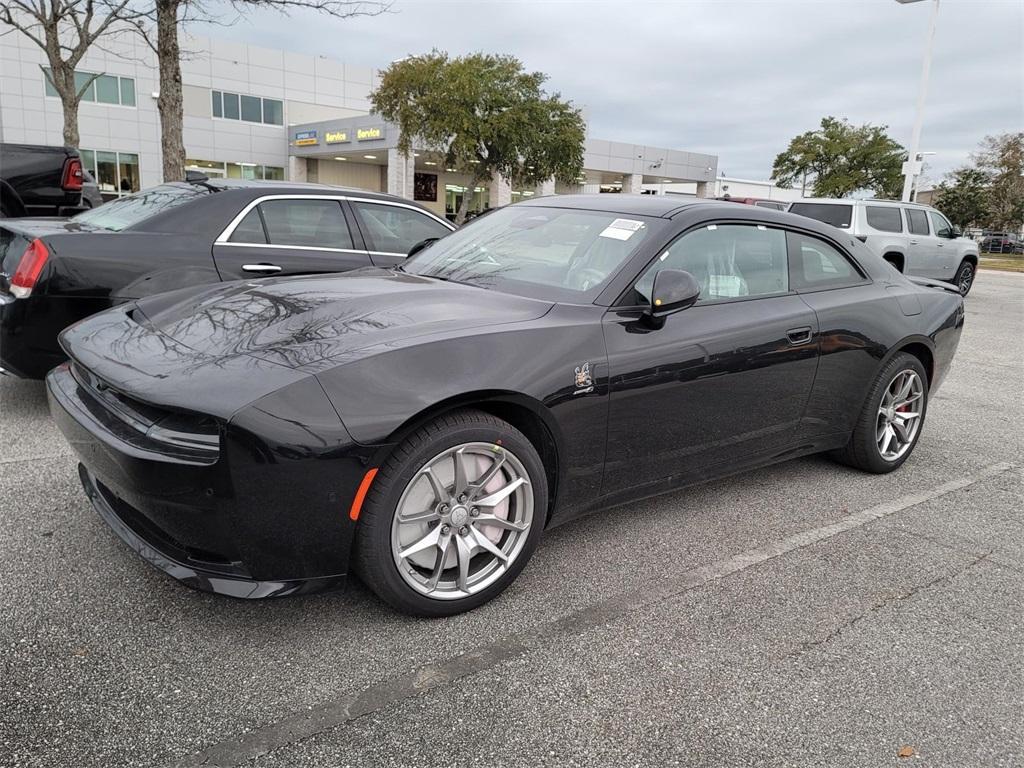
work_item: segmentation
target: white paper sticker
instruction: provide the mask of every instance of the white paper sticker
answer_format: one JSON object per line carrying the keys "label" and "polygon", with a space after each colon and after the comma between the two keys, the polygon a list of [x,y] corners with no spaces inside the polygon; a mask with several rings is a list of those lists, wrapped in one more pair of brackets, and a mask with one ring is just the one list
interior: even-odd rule
{"label": "white paper sticker", "polygon": [[602,231],[599,236],[609,238],[620,240],[628,240],[633,234],[644,226],[644,223],[640,221],[620,218],[615,220]]}
{"label": "white paper sticker", "polygon": [[633,235],[633,231],[623,229],[619,229],[609,226],[599,234],[600,237],[610,238],[620,240],[628,240]]}

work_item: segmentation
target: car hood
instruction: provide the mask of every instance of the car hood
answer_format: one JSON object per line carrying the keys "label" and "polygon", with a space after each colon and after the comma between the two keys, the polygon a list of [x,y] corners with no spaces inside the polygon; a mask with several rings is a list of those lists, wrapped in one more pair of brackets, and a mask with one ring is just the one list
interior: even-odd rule
{"label": "car hood", "polygon": [[551,309],[552,303],[390,270],[370,268],[338,274],[270,279],[221,285],[199,291],[177,292],[140,300],[137,311],[152,328],[207,358],[254,356],[295,369],[328,359],[352,355],[365,348],[400,343],[414,337],[446,334],[500,324],[528,321],[542,316]]}

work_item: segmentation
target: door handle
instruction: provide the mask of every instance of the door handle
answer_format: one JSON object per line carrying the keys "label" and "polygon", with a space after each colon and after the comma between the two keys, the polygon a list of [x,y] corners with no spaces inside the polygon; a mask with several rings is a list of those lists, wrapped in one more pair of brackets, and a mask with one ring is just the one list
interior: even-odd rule
{"label": "door handle", "polygon": [[915,240],[911,240],[910,243],[912,245],[917,245],[918,243],[919,242]]}
{"label": "door handle", "polygon": [[812,337],[812,329],[809,326],[787,330],[787,337],[792,345],[801,345],[810,341]]}
{"label": "door handle", "polygon": [[944,247],[944,243],[940,243],[942,242],[935,244],[938,245],[936,246],[940,248]]}
{"label": "door handle", "polygon": [[242,266],[243,271],[259,273],[274,273],[282,271],[282,267],[271,264],[246,264]]}

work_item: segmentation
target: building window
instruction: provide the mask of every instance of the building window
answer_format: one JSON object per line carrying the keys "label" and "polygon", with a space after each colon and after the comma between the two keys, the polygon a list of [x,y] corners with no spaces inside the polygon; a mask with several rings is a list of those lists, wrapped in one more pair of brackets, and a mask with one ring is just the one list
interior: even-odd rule
{"label": "building window", "polygon": [[283,101],[277,100],[212,90],[212,113],[215,118],[219,118],[274,125],[283,125]]}
{"label": "building window", "polygon": [[[75,87],[80,91],[85,88],[80,100],[87,102],[134,107],[136,107],[135,81],[131,78],[112,75],[91,73],[82,71],[75,71]],[[60,96],[53,84],[51,70],[44,67],[44,86],[46,96],[55,98]]]}
{"label": "building window", "polygon": [[139,154],[126,152],[79,149],[84,168],[92,175],[105,198],[117,197],[139,191],[140,187],[139,162]]}
{"label": "building window", "polygon": [[211,178],[234,178],[254,180],[277,180],[281,181],[285,179],[283,167],[236,162],[222,162],[197,159],[186,159],[186,170],[196,171],[204,174]]}

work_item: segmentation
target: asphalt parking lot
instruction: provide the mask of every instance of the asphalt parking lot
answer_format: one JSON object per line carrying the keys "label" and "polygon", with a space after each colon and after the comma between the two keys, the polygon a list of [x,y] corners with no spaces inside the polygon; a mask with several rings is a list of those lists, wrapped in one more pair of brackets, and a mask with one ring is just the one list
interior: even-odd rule
{"label": "asphalt parking lot", "polygon": [[1020,456],[1024,421],[1024,275],[982,271],[968,302],[967,324],[953,372],[931,403],[924,434],[911,460],[892,476],[867,476],[815,456],[598,514],[548,533],[525,573],[501,598],[468,615],[441,621],[412,620],[389,611],[356,582],[334,594],[249,603],[189,591],[143,562],[108,531],[85,501],[71,456],[48,417],[41,383],[0,379],[0,766],[424,766],[1018,766],[1024,763],[1024,497]]}

